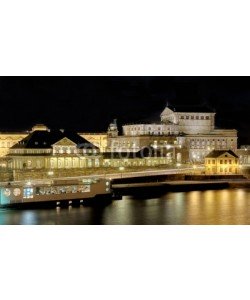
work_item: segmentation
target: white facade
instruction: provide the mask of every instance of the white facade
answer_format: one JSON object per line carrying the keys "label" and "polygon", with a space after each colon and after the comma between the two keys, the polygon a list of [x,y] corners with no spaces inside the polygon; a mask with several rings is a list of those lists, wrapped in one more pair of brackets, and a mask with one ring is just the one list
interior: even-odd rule
{"label": "white facade", "polygon": [[211,112],[176,112],[167,107],[166,107],[162,113],[161,116],[161,120],[163,123],[167,122],[171,122],[177,125],[178,125],[178,130],[180,133],[191,134],[201,134],[208,133],[214,130],[215,117],[215,113]]}
{"label": "white facade", "polygon": [[219,129],[215,129],[215,113],[207,111],[192,112],[178,111],[166,107],[159,117],[162,119],[160,123],[145,124],[137,123],[139,124],[123,125],[123,136],[118,136],[113,139],[109,139],[108,143],[108,147],[117,151],[135,151],[146,145],[150,141],[146,140],[142,140],[143,136],[157,136],[162,139],[167,139],[169,135],[176,137],[176,144],[189,150],[189,160],[192,161],[203,162],[206,155],[213,150],[229,150],[236,151],[237,147],[237,130]]}
{"label": "white facade", "polygon": [[199,161],[203,160],[205,156],[213,150],[229,150],[236,151],[237,147],[237,130],[224,130],[214,130],[206,134],[188,135],[185,136],[185,146],[189,149],[190,157],[190,161]]}
{"label": "white facade", "polygon": [[151,135],[167,135],[178,134],[178,129],[176,125],[171,123],[167,124],[159,123],[158,124],[154,123],[152,124],[140,124],[124,125],[123,128],[123,134],[126,136],[132,136]]}

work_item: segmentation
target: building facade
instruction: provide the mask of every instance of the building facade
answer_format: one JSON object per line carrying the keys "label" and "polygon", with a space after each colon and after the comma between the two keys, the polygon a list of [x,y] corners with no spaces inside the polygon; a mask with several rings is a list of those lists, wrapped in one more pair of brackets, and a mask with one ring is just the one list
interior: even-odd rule
{"label": "building facade", "polygon": [[239,158],[234,152],[230,150],[226,151],[222,150],[215,150],[211,152],[205,157],[205,173],[208,175],[231,175],[238,174],[240,173],[239,164]]}
{"label": "building facade", "polygon": [[244,145],[240,147],[240,148],[239,150],[238,148],[236,152],[239,157],[240,164],[243,166],[245,166],[249,167],[250,165],[250,145]]}
{"label": "building facade", "polygon": [[160,116],[162,123],[171,123],[176,125],[176,133],[181,132],[187,134],[205,134],[210,132],[214,130],[215,117],[215,113],[209,109],[201,107],[193,107],[183,106],[178,108],[174,108],[166,107]]}
{"label": "building facade", "polygon": [[[168,162],[185,163],[189,162],[194,163],[204,163],[205,158],[212,150],[226,150],[239,151],[240,161],[248,164],[250,160],[245,149],[237,149],[237,130],[233,129],[219,129],[215,128],[215,112],[205,107],[199,106],[181,106],[177,107],[167,106],[160,115],[158,122],[148,123],[127,124],[122,127],[122,135],[119,135],[116,119],[108,127],[107,133],[79,133],[78,135],[86,141],[95,146],[99,149],[101,153],[122,152],[135,153],[146,147],[157,149],[164,149],[164,156]],[[31,132],[9,133],[4,133],[0,134],[0,156],[4,156],[8,154],[11,148],[33,132],[38,131],[48,131],[48,128],[42,124],[38,124],[32,128]],[[10,154],[14,155],[12,149]]]}
{"label": "building facade", "polygon": [[107,137],[108,137],[107,133],[78,133],[79,135],[94,145],[100,149],[100,152],[105,152],[107,148]]}
{"label": "building facade", "polygon": [[9,153],[9,149],[24,138],[29,134],[25,132],[10,132],[6,133],[2,132],[0,134],[0,157],[2,157],[8,154]]}
{"label": "building facade", "polygon": [[160,122],[156,122],[151,124],[142,124],[142,123],[126,125],[123,126],[123,135],[119,136],[115,121],[110,127],[115,134],[108,134],[107,149],[111,151],[137,151],[141,148],[147,146],[153,146],[154,142],[157,145],[165,145],[171,149],[175,149],[175,153],[184,151],[178,149],[186,149],[189,153],[187,160],[190,162],[203,163],[205,156],[213,150],[225,150],[230,149],[233,151],[237,151],[237,130],[233,129],[215,129],[215,112],[203,106],[185,106],[173,107],[167,106],[160,115]]}
{"label": "building facade", "polygon": [[[11,147],[13,146],[26,137],[31,133],[36,130],[41,131],[45,131],[49,129],[44,125],[42,124],[36,124],[30,131],[20,132],[0,132],[0,157],[2,157],[8,154]],[[83,138],[99,148],[101,152],[105,152],[107,147],[107,133],[81,133],[80,131],[79,135]]]}
{"label": "building facade", "polygon": [[175,124],[168,122],[170,123],[162,123],[142,124],[128,124],[123,126],[123,132],[124,136],[137,136],[152,135],[156,136],[158,135],[160,136],[165,135],[163,136],[178,134],[178,126]]}
{"label": "building facade", "polygon": [[9,152],[6,156],[2,158],[1,162],[2,168],[4,165],[7,169],[16,170],[32,170],[47,169],[51,170],[56,169],[65,169],[93,167],[99,167],[102,163],[102,157],[98,148],[77,134],[68,132],[52,130],[46,129],[48,130],[35,130],[26,137],[10,148]]}

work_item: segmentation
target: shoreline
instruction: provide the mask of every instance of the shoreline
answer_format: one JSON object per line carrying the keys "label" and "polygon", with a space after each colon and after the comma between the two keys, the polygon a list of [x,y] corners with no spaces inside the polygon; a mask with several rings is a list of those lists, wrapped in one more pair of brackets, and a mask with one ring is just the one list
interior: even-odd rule
{"label": "shoreline", "polygon": [[112,188],[115,193],[130,193],[137,192],[135,193],[158,192],[170,192],[204,190],[227,189],[246,188],[250,188],[250,180],[241,178],[239,179],[235,178],[231,179],[220,178],[211,180],[210,179],[202,180],[187,180],[183,178],[171,180],[160,180],[160,178],[154,178],[154,180],[149,180],[149,178],[145,177],[143,182],[143,178],[140,178],[140,180],[136,180],[136,178],[124,179],[114,180],[112,184]]}

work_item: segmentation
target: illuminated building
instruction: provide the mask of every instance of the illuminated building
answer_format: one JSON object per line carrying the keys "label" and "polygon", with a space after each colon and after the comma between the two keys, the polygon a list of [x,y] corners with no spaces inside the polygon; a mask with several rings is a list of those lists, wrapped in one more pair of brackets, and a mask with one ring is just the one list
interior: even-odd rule
{"label": "illuminated building", "polygon": [[1,132],[0,135],[0,157],[2,157],[8,154],[9,152],[10,147],[14,146],[15,144],[24,138],[29,134],[25,132]]}
{"label": "illuminated building", "polygon": [[[188,162],[195,163],[204,163],[204,158],[213,150],[223,150],[242,151],[237,149],[237,130],[233,129],[219,129],[215,128],[215,112],[210,109],[203,106],[179,106],[173,107],[168,105],[161,114],[159,119],[151,123],[138,122],[137,124],[126,124],[122,126],[123,130],[122,136],[118,134],[118,127],[115,119],[108,127],[107,133],[79,133],[80,136],[92,144],[99,148],[101,153],[112,152],[131,152],[135,153],[146,147],[161,148],[168,150],[164,155],[169,159],[166,161],[186,163]],[[9,148],[27,136],[30,132],[22,132],[18,133],[4,133],[0,134],[0,157],[8,154]],[[31,132],[36,131],[46,131],[48,128],[40,123],[32,128]],[[245,153],[239,154],[241,162],[248,165],[250,160]]]}
{"label": "illuminated building", "polygon": [[239,148],[241,149],[237,149],[237,151],[236,152],[239,157],[240,164],[244,166],[250,166],[250,145],[244,145]]}
{"label": "illuminated building", "polygon": [[176,131],[177,133],[181,132],[187,134],[204,134],[209,133],[214,130],[215,113],[210,109],[206,107],[202,106],[178,106],[174,107],[170,106],[167,106],[160,115],[162,123],[168,123],[176,125]]}
{"label": "illuminated building", "polygon": [[147,166],[147,167],[164,165],[171,164],[175,162],[172,155],[166,155],[167,151],[166,149],[161,149],[150,147],[144,147],[140,151],[132,152],[109,152],[103,153],[103,167],[134,167]]}
{"label": "illuminated building", "polygon": [[[9,149],[17,143],[26,137],[32,132],[37,130],[40,131],[44,131],[49,129],[45,125],[41,124],[36,124],[38,125],[33,126],[32,130],[21,132],[23,131],[17,132],[0,132],[0,157],[2,157],[8,154],[9,153]],[[100,152],[104,152],[106,150],[107,144],[107,133],[78,133],[80,136],[99,148]]]}
{"label": "illuminated building", "polygon": [[100,149],[100,152],[105,152],[107,147],[107,133],[78,133],[79,135],[94,145]]}
{"label": "illuminated building", "polygon": [[115,150],[121,149],[123,152],[127,147],[127,151],[132,151],[133,147],[136,152],[142,147],[152,145],[152,140],[156,140],[158,144],[162,144],[166,143],[172,146],[180,146],[184,149],[189,149],[189,162],[204,162],[204,157],[213,150],[225,150],[230,149],[236,152],[237,148],[237,130],[233,129],[215,129],[215,112],[208,108],[203,106],[176,106],[178,107],[167,106],[160,115],[160,121],[149,124],[147,123],[128,124],[123,126],[123,135],[109,136],[108,139],[108,149]]}
{"label": "illuminated building", "polygon": [[36,127],[29,135],[10,148],[9,153],[2,160],[2,164],[5,162],[7,168],[14,170],[41,169],[65,169],[89,167],[99,167],[101,163],[101,157],[98,148],[83,138],[78,134],[61,130],[50,130],[46,128],[36,130]]}
{"label": "illuminated building", "polygon": [[222,175],[239,174],[239,158],[234,152],[230,150],[226,151],[222,150],[215,150],[211,152],[205,157],[205,171],[207,175],[214,174],[218,175]]}

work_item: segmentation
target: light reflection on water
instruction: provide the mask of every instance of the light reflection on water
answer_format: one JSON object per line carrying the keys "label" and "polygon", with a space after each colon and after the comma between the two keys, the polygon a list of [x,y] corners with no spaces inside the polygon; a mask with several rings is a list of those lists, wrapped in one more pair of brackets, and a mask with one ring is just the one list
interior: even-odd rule
{"label": "light reflection on water", "polygon": [[141,197],[129,196],[124,196],[122,200],[112,202],[111,204],[91,207],[81,205],[77,207],[38,209],[27,209],[23,210],[11,209],[0,209],[0,224],[23,224],[27,225],[36,224],[74,224],[78,225],[83,224],[146,224],[150,225],[159,224],[172,224],[177,225],[194,224],[250,224],[250,189],[237,189],[233,190],[214,190],[168,193],[158,198],[147,199],[147,195],[141,195]]}

